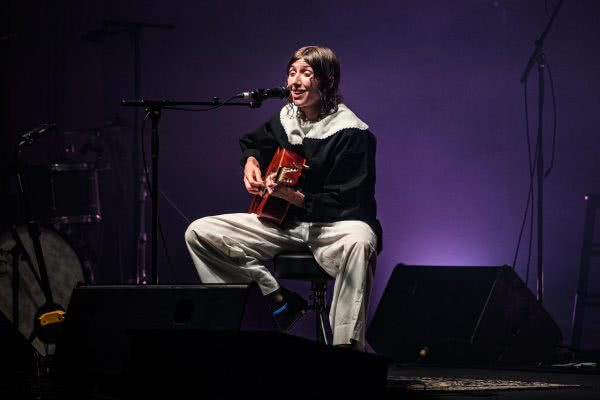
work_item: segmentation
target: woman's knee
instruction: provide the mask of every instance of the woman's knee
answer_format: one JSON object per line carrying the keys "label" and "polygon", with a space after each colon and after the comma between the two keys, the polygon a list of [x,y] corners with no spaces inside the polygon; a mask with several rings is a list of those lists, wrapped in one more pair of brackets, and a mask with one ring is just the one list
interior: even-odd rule
{"label": "woman's knee", "polygon": [[352,251],[364,252],[369,254],[373,252],[377,247],[377,239],[375,235],[372,235],[367,232],[355,232],[346,238],[348,244]]}
{"label": "woman's knee", "polygon": [[343,225],[339,226],[344,228],[345,234],[343,240],[346,244],[358,249],[362,249],[377,248],[377,237],[370,226],[366,223],[362,221],[344,221]]}
{"label": "woman's knee", "polygon": [[210,217],[203,217],[192,222],[188,227],[185,232],[185,239],[186,243],[192,243],[197,242],[200,238],[205,237],[208,232],[210,232]]}

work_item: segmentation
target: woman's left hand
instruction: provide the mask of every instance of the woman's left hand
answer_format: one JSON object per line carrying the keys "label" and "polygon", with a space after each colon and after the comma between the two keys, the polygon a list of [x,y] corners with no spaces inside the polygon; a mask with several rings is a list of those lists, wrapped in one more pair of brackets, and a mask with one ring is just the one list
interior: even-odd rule
{"label": "woman's left hand", "polygon": [[293,189],[286,185],[275,182],[275,178],[276,174],[272,173],[267,176],[266,181],[266,187],[269,194],[275,197],[281,198],[299,207],[303,207],[304,201],[304,195],[300,192]]}

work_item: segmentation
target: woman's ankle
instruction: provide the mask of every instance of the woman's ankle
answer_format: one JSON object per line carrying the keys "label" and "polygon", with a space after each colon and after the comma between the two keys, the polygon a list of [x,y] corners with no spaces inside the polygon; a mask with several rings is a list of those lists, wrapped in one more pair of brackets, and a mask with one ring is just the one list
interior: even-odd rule
{"label": "woman's ankle", "polygon": [[281,303],[284,301],[284,297],[282,287],[279,288],[271,293],[266,295],[267,299],[272,303]]}

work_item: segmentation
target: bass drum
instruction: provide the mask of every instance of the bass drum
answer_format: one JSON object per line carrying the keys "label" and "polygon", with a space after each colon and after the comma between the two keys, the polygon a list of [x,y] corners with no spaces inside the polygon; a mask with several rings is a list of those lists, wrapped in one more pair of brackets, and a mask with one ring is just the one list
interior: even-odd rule
{"label": "bass drum", "polygon": [[[54,302],[67,309],[73,289],[79,284],[84,283],[84,275],[81,261],[76,252],[61,234],[53,229],[46,227],[41,227],[40,240]],[[35,314],[42,305],[46,303],[46,299],[42,290],[26,261],[20,256],[17,264],[18,282],[18,330],[28,339],[32,337]],[[15,274],[14,251],[16,244],[11,232],[0,233],[0,310],[14,323],[13,298],[13,278]],[[19,226],[16,230],[28,254],[31,258],[37,275],[39,276],[39,271],[32,242],[25,226]],[[47,346],[35,337],[32,344],[41,354],[46,355]]]}

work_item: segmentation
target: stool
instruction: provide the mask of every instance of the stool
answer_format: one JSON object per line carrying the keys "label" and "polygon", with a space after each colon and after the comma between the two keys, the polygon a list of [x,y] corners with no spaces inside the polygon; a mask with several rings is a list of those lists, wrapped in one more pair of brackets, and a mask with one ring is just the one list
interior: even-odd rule
{"label": "stool", "polygon": [[311,252],[306,252],[284,253],[275,256],[274,263],[275,276],[279,279],[284,279],[306,281],[311,282],[311,293],[309,305],[309,309],[314,311],[316,315],[315,322],[316,340],[321,343],[328,344],[327,334],[331,332],[326,311],[327,306],[325,296],[327,289],[327,281],[334,279],[319,266]]}

